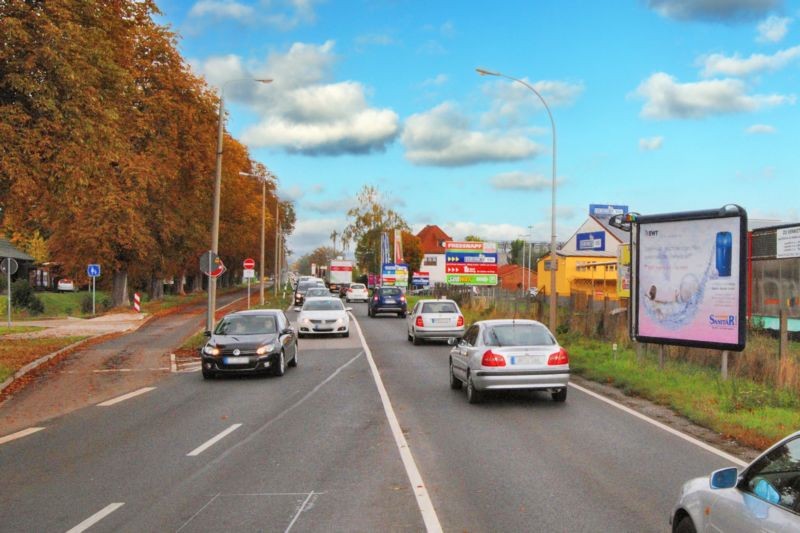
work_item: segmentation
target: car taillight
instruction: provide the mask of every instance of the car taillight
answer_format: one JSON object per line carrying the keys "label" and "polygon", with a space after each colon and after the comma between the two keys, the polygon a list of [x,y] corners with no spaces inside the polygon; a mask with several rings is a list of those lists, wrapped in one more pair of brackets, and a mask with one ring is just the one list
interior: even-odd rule
{"label": "car taillight", "polygon": [[568,354],[566,350],[561,347],[558,352],[553,353],[549,355],[547,364],[550,366],[559,365],[564,365],[569,363],[569,359]]}
{"label": "car taillight", "polygon": [[457,322],[456,326],[459,327],[463,326],[464,324],[464,317],[460,315],[459,315],[457,319]]}
{"label": "car taillight", "polygon": [[348,288],[346,292],[351,293],[349,292],[353,292],[351,291],[353,290]]}
{"label": "car taillight", "polygon": [[378,298],[377,294],[375,297],[374,295],[373,301],[376,301],[377,302],[379,298]]}
{"label": "car taillight", "polygon": [[406,300],[405,296],[401,296],[400,299],[401,302],[405,302]]}
{"label": "car taillight", "polygon": [[499,367],[506,366],[505,358],[501,355],[495,353],[488,349],[483,355],[481,363],[484,366],[495,367]]}
{"label": "car taillight", "polygon": [[422,316],[417,316],[415,323],[416,326],[419,327],[424,327],[424,324]]}

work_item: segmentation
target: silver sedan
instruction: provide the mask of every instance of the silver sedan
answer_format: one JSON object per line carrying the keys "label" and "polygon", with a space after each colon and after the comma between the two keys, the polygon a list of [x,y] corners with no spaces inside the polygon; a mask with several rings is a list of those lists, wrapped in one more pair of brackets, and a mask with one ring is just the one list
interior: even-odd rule
{"label": "silver sedan", "polygon": [[700,531],[749,532],[759,531],[782,532],[800,532],[800,432],[796,432],[774,445],[744,469],[741,473],[734,467],[717,470],[710,475],[688,481],[684,486],[678,501],[670,517],[673,532],[692,533]]}
{"label": "silver sedan", "polygon": [[547,327],[537,321],[504,319],[475,322],[460,341],[448,341],[454,346],[450,353],[449,371],[451,389],[459,389],[466,383],[467,398],[470,403],[478,403],[486,390],[528,389],[549,391],[554,401],[561,402],[566,400],[570,372],[568,354],[558,343]]}
{"label": "silver sedan", "polygon": [[447,340],[451,338],[461,338],[465,333],[464,318],[456,302],[452,300],[438,299],[419,300],[407,318],[407,339],[417,346],[424,340]]}

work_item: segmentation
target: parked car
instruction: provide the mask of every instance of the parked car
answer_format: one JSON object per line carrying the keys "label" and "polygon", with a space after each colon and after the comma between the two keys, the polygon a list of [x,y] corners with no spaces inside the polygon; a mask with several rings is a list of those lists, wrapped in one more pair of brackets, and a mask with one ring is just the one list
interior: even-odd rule
{"label": "parked car", "polygon": [[469,404],[481,401],[484,391],[497,390],[525,389],[550,391],[553,401],[562,402],[566,400],[570,372],[568,353],[557,341],[547,327],[539,322],[531,320],[504,319],[480,321],[470,326],[460,341],[452,339],[448,341],[453,347],[450,353],[449,363],[450,385],[452,389],[460,389],[465,382]]}
{"label": "parked car", "polygon": [[308,289],[305,295],[306,299],[314,297],[327,297],[332,296],[330,292],[327,288],[315,286]]}
{"label": "parked car", "polygon": [[62,292],[73,292],[77,290],[76,285],[71,278],[60,278],[57,283],[57,291]]}
{"label": "parked car", "polygon": [[407,322],[407,338],[416,345],[420,344],[424,340],[447,340],[451,338],[459,339],[464,336],[465,329],[464,318],[456,302],[452,300],[442,299],[438,300],[421,300],[417,302],[409,315]]}
{"label": "parked car", "polygon": [[203,378],[210,379],[218,374],[235,373],[265,373],[270,372],[278,376],[283,376],[287,365],[293,367],[298,365],[297,335],[283,311],[278,309],[262,309],[234,312],[223,317],[212,332],[205,332],[209,339],[201,349],[201,365]]}
{"label": "parked car", "polygon": [[683,486],[679,499],[670,516],[670,523],[674,533],[693,533],[697,531],[746,532],[760,531],[781,532],[800,532],[800,432],[796,432],[775,444],[740,472],[734,467],[717,470],[710,475],[690,480]]}
{"label": "parked car", "polygon": [[328,297],[307,298],[297,318],[299,336],[326,334],[339,335],[345,337],[349,337],[349,315],[346,313],[352,309],[346,308],[340,299],[336,297],[328,296]]}
{"label": "parked car", "polygon": [[375,289],[372,296],[369,301],[368,314],[371,318],[380,313],[392,313],[397,314],[400,318],[405,318],[407,314],[407,302],[402,290],[398,287],[380,287]]}
{"label": "parked car", "polygon": [[345,298],[346,302],[358,301],[362,301],[367,302],[369,299],[369,295],[367,287],[363,284],[359,283],[352,283],[345,292]]}

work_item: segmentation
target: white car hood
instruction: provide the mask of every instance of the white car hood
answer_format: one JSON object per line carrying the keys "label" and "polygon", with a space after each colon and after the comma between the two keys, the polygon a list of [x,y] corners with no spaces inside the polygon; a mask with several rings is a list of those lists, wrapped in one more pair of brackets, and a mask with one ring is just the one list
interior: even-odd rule
{"label": "white car hood", "polygon": [[347,320],[347,313],[343,310],[336,311],[301,311],[298,317],[298,321],[301,321],[305,319],[314,320],[331,320],[340,319]]}

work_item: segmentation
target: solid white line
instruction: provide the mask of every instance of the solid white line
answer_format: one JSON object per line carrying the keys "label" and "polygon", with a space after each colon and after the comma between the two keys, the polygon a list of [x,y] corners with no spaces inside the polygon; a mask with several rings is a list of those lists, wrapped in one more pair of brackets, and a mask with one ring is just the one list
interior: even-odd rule
{"label": "solid white line", "polygon": [[206,508],[220,496],[219,492],[212,497],[210,501],[203,506],[183,524],[175,533],[179,533],[182,530],[195,518]]}
{"label": "solid white line", "polygon": [[124,503],[112,503],[88,518],[79,524],[67,531],[67,533],[80,533],[86,530],[116,510],[124,505]]}
{"label": "solid white line", "polygon": [[283,533],[289,533],[289,532],[297,520],[307,504],[314,494],[313,490],[312,492],[308,494],[308,495],[287,527]]}
{"label": "solid white line", "polygon": [[434,533],[442,532],[442,528],[429,495],[394,411],[378,370],[356,317],[351,314],[352,319],[358,333],[367,358],[391,429],[419,508],[427,531]]}
{"label": "solid white line", "polygon": [[569,382],[570,386],[604,402],[638,418],[699,447],[720,457],[733,463],[743,467],[750,464],[734,456],[720,450],[708,444],[668,426],[630,408],[608,398],[583,387]]}
{"label": "solid white line", "polygon": [[157,387],[145,387],[126,394],[103,402],[96,405],[103,407],[111,406],[131,398],[135,397],[153,390]]}
{"label": "solid white line", "polygon": [[24,437],[45,429],[44,427],[32,427],[19,431],[15,433],[0,437],[0,444],[4,444],[11,441]]}
{"label": "solid white line", "polygon": [[238,423],[231,426],[206,442],[200,446],[188,453],[187,456],[196,456],[198,455],[228,435],[243,425],[244,424]]}

